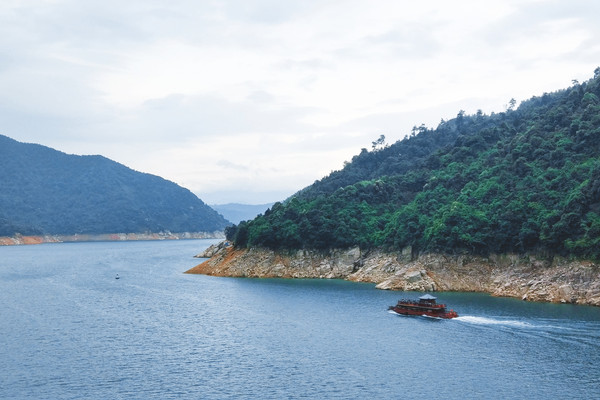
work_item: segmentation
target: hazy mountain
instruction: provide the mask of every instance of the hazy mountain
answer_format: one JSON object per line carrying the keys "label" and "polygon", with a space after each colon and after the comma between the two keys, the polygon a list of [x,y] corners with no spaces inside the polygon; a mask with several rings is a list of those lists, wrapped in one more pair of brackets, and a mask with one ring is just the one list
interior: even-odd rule
{"label": "hazy mountain", "polygon": [[21,143],[0,134],[0,236],[10,236],[16,233],[25,234],[54,234],[140,232],[210,232],[222,230],[228,225],[228,221],[204,203],[190,191],[158,176],[135,171],[123,165],[98,155],[88,156],[69,155],[41,145]]}
{"label": "hazy mountain", "polygon": [[256,205],[252,205],[235,203],[230,203],[226,204],[209,205],[215,210],[225,217],[229,221],[236,224],[242,221],[254,219],[258,215],[263,213],[273,205],[274,203]]}

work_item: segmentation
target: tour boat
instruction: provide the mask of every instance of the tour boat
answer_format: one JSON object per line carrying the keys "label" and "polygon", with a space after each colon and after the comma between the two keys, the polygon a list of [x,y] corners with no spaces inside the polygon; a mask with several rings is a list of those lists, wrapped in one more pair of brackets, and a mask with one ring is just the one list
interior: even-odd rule
{"label": "tour boat", "polygon": [[423,316],[446,319],[458,317],[458,314],[453,310],[448,311],[445,304],[436,304],[436,297],[426,294],[421,296],[418,301],[414,300],[399,300],[396,306],[389,306],[389,310],[393,311],[398,314],[404,315]]}

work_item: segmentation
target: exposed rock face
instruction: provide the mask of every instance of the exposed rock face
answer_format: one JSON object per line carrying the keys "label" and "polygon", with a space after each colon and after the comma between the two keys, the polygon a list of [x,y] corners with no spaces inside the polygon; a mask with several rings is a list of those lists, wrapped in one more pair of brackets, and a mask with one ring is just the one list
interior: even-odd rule
{"label": "exposed rock face", "polygon": [[388,253],[374,251],[364,254],[358,248],[346,250],[335,250],[325,254],[314,251],[301,250],[295,253],[276,252],[265,249],[236,249],[223,243],[208,248],[204,255],[212,258],[186,272],[220,276],[249,277],[311,278],[333,278],[376,283],[379,289],[426,291],[465,291],[486,292],[496,296],[518,297],[524,300],[586,304],[600,306],[600,266],[590,261],[571,261],[556,257],[551,260],[539,259],[532,256],[506,255],[494,255],[487,258],[467,255],[455,256],[426,254],[412,260],[410,248],[398,253]]}
{"label": "exposed rock face", "polygon": [[231,246],[221,244],[210,246],[201,256],[208,256],[212,255],[210,259],[186,272],[221,276],[250,277],[312,278],[333,278],[346,279],[355,269],[354,263],[360,259],[360,253],[357,249],[333,252],[328,258],[311,251],[299,251],[293,254],[276,252],[264,249],[235,249]]}
{"label": "exposed rock face", "polygon": [[210,246],[201,253],[198,254],[193,257],[197,258],[211,258],[217,253],[227,247],[230,246],[230,242],[226,241],[222,241],[217,244],[213,245]]}

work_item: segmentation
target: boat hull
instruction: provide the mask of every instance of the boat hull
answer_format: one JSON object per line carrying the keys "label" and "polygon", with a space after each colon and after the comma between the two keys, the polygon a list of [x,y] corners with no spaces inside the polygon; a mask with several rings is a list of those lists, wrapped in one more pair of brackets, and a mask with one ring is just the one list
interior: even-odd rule
{"label": "boat hull", "polygon": [[436,318],[447,319],[451,319],[459,316],[454,310],[449,311],[445,311],[441,312],[436,310],[429,310],[409,309],[397,306],[390,306],[388,309],[398,314],[412,316],[424,316]]}

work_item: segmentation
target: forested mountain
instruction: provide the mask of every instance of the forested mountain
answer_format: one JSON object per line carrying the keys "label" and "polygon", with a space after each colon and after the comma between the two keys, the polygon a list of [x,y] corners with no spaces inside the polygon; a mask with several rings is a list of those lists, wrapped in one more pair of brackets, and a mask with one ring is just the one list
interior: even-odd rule
{"label": "forested mountain", "polygon": [[506,112],[488,115],[479,112],[475,115],[466,115],[462,111],[451,121],[442,121],[436,129],[414,128],[410,136],[389,146],[374,141],[372,152],[365,149],[341,170],[334,172],[281,203],[277,203],[263,215],[227,230],[228,238],[238,246],[261,246],[277,249],[311,248],[315,249],[344,248],[358,245],[365,249],[377,247],[394,251],[411,245],[414,252],[472,253],[534,252],[600,258],[600,67],[590,80],[553,93],[547,93],[524,102],[514,110],[514,101]]}
{"label": "forested mountain", "polygon": [[212,232],[222,230],[228,225],[228,221],[201,201],[190,191],[160,177],[135,171],[123,165],[101,156],[85,156],[69,155],[40,145],[21,143],[0,134],[0,236],[52,234],[88,234],[124,232],[133,233],[170,231],[175,232]]}

